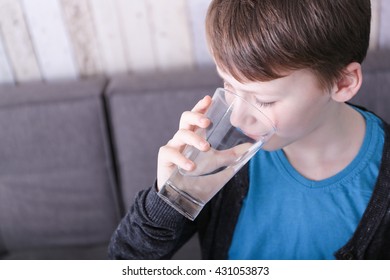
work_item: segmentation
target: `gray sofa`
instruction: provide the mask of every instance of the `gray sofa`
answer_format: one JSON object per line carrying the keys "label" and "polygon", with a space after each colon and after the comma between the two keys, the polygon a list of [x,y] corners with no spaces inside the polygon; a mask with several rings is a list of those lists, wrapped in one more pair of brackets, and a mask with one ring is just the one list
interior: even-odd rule
{"label": "gray sofa", "polygon": [[[159,147],[165,144],[177,129],[180,114],[185,110],[191,109],[195,102],[207,94],[211,94],[222,84],[213,67],[201,69],[138,75],[124,75],[111,78],[98,77],[75,81],[48,83],[31,83],[18,86],[0,86],[0,259],[107,259],[107,246],[110,237],[120,220],[131,204],[137,191],[152,184],[156,173],[156,158]],[[390,51],[371,52],[364,65],[364,84],[359,94],[352,102],[375,111],[386,120],[390,122],[390,97],[388,93],[390,86]],[[174,256],[179,259],[200,259],[196,236]]]}

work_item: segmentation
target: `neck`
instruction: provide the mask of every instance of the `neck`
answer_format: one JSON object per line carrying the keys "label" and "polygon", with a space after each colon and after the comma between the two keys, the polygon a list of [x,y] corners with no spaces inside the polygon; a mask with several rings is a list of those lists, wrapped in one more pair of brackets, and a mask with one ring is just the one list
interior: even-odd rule
{"label": "neck", "polygon": [[335,106],[331,114],[328,115],[326,121],[315,130],[303,139],[285,147],[283,150],[292,166],[300,173],[308,179],[317,180],[322,180],[330,177],[338,173],[351,163],[358,153],[363,142],[365,131],[365,122],[361,114],[346,104],[340,103]]}

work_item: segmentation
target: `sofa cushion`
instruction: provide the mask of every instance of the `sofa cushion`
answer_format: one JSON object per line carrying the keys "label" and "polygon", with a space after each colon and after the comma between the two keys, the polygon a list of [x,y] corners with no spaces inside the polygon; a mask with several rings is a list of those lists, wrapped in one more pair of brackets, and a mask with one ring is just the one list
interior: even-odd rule
{"label": "sofa cushion", "polygon": [[[102,95],[106,82],[104,77],[74,82],[60,82],[51,84],[35,83],[12,87],[4,86],[0,88],[0,220],[0,250],[7,259],[13,255],[18,258],[34,258],[34,251],[37,258],[62,258],[60,253],[63,247],[67,253],[66,258],[71,258],[72,248],[81,247],[105,246],[109,239],[119,220],[118,203],[104,109]],[[99,253],[98,255],[84,254],[90,258],[106,258],[106,254]],[[76,260],[81,254],[75,249],[73,256]],[[55,250],[57,254],[49,254]]]}

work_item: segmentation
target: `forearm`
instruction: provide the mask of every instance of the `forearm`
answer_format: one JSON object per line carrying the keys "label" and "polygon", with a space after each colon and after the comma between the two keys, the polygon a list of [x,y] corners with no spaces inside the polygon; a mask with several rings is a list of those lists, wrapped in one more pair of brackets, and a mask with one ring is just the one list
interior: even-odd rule
{"label": "forearm", "polygon": [[188,237],[188,232],[193,230],[194,225],[159,198],[154,188],[150,188],[139,193],[133,205],[120,223],[113,235],[109,247],[109,257],[113,259],[165,259],[170,258],[173,254],[184,241],[183,239]]}

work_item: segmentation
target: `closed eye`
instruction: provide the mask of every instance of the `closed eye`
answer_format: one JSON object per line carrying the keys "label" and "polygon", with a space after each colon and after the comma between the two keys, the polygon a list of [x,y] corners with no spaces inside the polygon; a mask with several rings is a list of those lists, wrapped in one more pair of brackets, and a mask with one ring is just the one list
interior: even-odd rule
{"label": "closed eye", "polygon": [[[263,108],[272,106],[275,102],[262,102],[255,97],[255,95],[252,96],[255,98],[254,102],[258,107]],[[224,81],[223,87],[225,87],[223,88],[232,92],[235,92],[233,88],[228,82]]]}
{"label": "closed eye", "polygon": [[256,101],[256,105],[260,106],[258,107],[264,107],[262,108],[267,107],[273,106],[272,105],[276,102],[264,102]]}

